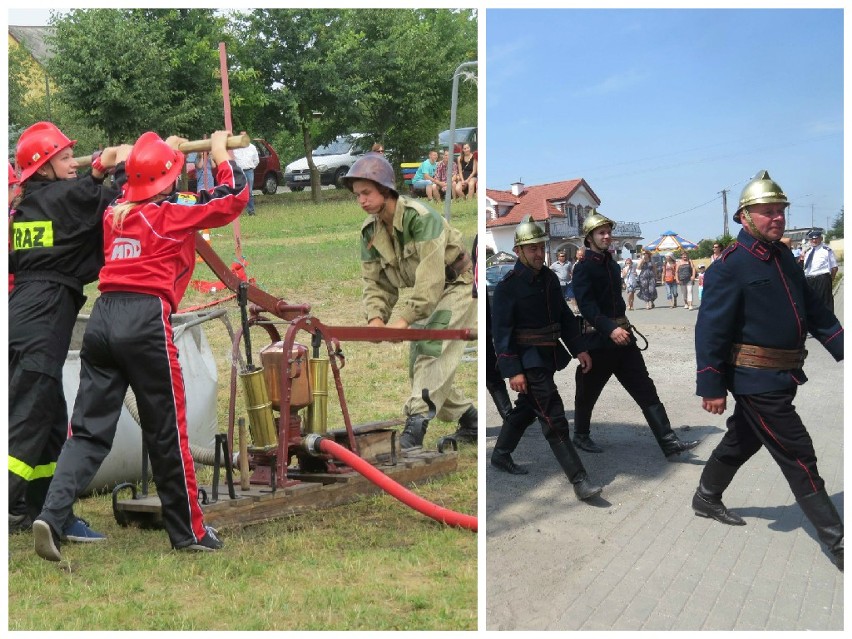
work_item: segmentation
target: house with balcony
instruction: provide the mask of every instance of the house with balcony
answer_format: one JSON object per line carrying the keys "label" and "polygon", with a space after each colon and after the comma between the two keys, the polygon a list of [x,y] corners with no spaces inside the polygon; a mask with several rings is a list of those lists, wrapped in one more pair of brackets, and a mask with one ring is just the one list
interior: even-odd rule
{"label": "house with balcony", "polygon": [[[552,264],[558,251],[564,248],[570,259],[574,259],[578,248],[583,246],[582,225],[587,216],[600,206],[601,201],[583,178],[545,184],[528,186],[518,182],[512,184],[509,191],[486,189],[486,227],[485,246],[496,252],[512,252],[515,228],[525,216],[531,215],[538,224],[544,227],[550,237],[547,247],[547,263]],[[639,224],[614,220],[617,224],[613,234],[613,248],[618,255],[623,247],[635,253],[637,244],[642,238]],[[601,212],[611,218],[606,212]]]}

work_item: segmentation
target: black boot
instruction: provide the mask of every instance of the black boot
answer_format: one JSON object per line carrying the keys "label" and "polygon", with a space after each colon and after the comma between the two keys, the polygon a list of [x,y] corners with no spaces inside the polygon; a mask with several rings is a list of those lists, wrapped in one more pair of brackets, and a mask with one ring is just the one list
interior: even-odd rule
{"label": "black boot", "polygon": [[498,469],[513,474],[528,474],[528,470],[515,464],[511,457],[511,453],[515,450],[526,428],[534,419],[525,419],[523,415],[509,413],[502,426],[491,457],[491,465]]}
{"label": "black boot", "polygon": [[596,453],[602,453],[603,449],[590,438],[589,434],[575,433],[572,441],[575,446],[587,452]]}
{"label": "black boot", "polygon": [[429,420],[427,416],[422,414],[408,416],[404,429],[400,439],[400,446],[403,451],[422,447],[423,440],[428,426]]}
{"label": "black boot", "polygon": [[702,473],[699,484],[692,501],[692,507],[697,516],[711,518],[728,525],[740,526],[747,524],[740,516],[729,511],[724,505],[721,498],[724,491],[730,484],[738,469],[720,461],[715,456],[711,455]]}
{"label": "black boot", "polygon": [[486,387],[489,392],[501,418],[504,421],[512,410],[512,403],[509,395],[504,383],[499,384],[487,384]]}
{"label": "black boot", "polygon": [[797,500],[804,513],[814,526],[821,541],[827,546],[833,557],[833,562],[843,572],[843,564],[844,534],[843,523],[835,507],[824,488],[823,489],[817,492]]}
{"label": "black boot", "polygon": [[459,427],[453,436],[459,441],[469,443],[476,443],[478,436],[478,414],[477,410],[474,406],[470,406],[461,417],[458,422]]}
{"label": "black boot", "polygon": [[573,485],[576,496],[581,500],[586,500],[598,495],[602,492],[602,487],[594,484],[589,479],[585,469],[576,451],[568,439],[549,441],[551,448],[558,462]]}
{"label": "black boot", "polygon": [[700,443],[700,440],[685,441],[681,441],[673,431],[663,403],[659,403],[642,410],[644,415],[660,447],[666,458],[671,460],[671,458],[695,447]]}

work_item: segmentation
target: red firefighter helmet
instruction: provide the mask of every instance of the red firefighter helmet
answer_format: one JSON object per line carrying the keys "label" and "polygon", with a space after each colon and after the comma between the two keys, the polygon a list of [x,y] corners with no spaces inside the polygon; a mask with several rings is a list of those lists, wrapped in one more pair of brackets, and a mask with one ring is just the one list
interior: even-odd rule
{"label": "red firefighter helmet", "polygon": [[28,179],[43,165],[64,149],[75,145],[77,140],[70,140],[53,124],[49,122],[37,122],[29,127],[21,134],[16,147],[16,162],[21,171],[20,182],[24,182]]}
{"label": "red firefighter helmet", "polygon": [[9,187],[19,184],[20,181],[11,163],[9,163],[9,181],[8,183]]}
{"label": "red firefighter helmet", "polygon": [[141,135],[135,143],[125,163],[127,179],[124,192],[125,199],[129,201],[140,202],[148,199],[165,190],[170,184],[174,184],[181,173],[184,162],[184,154],[168,145],[155,133],[150,131]]}

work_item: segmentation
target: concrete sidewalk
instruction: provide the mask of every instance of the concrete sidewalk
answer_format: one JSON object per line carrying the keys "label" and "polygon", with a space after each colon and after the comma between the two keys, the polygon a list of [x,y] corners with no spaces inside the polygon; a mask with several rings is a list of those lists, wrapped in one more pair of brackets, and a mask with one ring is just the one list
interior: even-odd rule
{"label": "concrete sidewalk", "polygon": [[[725,504],[746,519],[747,526],[731,527],[694,515],[689,505],[705,460],[720,439],[733,406],[731,397],[725,417],[704,412],[695,391],[693,336],[696,311],[660,308],[629,312],[630,319],[651,342],[644,358],[679,437],[703,440],[693,456],[676,463],[666,462],[636,405],[613,377],[604,391],[593,414],[592,437],[606,449],[603,454],[580,453],[592,480],[605,486],[601,497],[586,504],[577,500],[536,424],[529,428],[513,459],[530,470],[529,476],[511,476],[487,465],[486,630],[843,630],[843,575],[832,563],[794,499],[779,469],[763,449],[742,468],[725,494]],[[805,370],[810,379],[800,390],[795,404],[813,438],[827,490],[843,516],[843,367],[811,338]],[[569,418],[573,418],[574,362],[557,376]],[[489,457],[499,430],[500,418],[489,400],[487,407],[487,453]],[[837,315],[843,321],[843,291],[836,294]]]}

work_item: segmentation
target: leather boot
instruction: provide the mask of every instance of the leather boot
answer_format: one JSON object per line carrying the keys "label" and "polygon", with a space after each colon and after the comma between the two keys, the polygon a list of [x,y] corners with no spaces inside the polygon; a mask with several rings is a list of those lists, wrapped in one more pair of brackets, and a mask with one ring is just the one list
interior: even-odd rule
{"label": "leather boot", "polygon": [[519,415],[514,415],[510,414],[504,421],[493,450],[491,458],[491,465],[502,471],[512,474],[528,474],[528,470],[520,466],[516,465],[511,457],[511,453],[515,450],[526,428],[532,420],[530,420],[525,424],[519,423]]}
{"label": "leather boot", "polygon": [[575,434],[572,440],[575,446],[587,452],[596,453],[602,453],[603,449],[592,440],[588,434],[575,433]]}
{"label": "leather boot", "polygon": [[581,500],[586,500],[598,495],[602,492],[602,488],[590,481],[578,454],[569,440],[557,441],[549,441],[552,450],[557,460],[572,484],[577,498]]}
{"label": "leather boot", "polygon": [[469,443],[476,443],[478,438],[478,414],[477,410],[474,406],[470,406],[461,417],[458,422],[459,427],[453,436],[459,441]]}
{"label": "leather boot", "polygon": [[738,469],[720,461],[715,456],[711,455],[702,473],[699,484],[692,501],[692,507],[697,516],[711,518],[728,525],[740,526],[747,524],[740,516],[728,510],[724,505],[721,498],[724,491],[730,484]]}
{"label": "leather boot", "polygon": [[423,440],[427,429],[429,420],[427,416],[422,414],[408,416],[402,435],[400,438],[400,445],[402,450],[407,450],[422,447]]}
{"label": "leather boot", "polygon": [[673,431],[663,403],[658,403],[643,410],[643,413],[660,447],[666,458],[670,460],[675,456],[696,447],[701,440],[681,441]]}
{"label": "leather boot", "polygon": [[804,513],[814,526],[819,538],[828,548],[831,553],[836,566],[843,572],[844,529],[843,523],[835,507],[826,491],[823,489],[812,494],[797,500]]}
{"label": "leather boot", "polygon": [[505,384],[487,384],[486,387],[489,392],[501,418],[501,419],[505,420],[512,409],[512,403]]}

